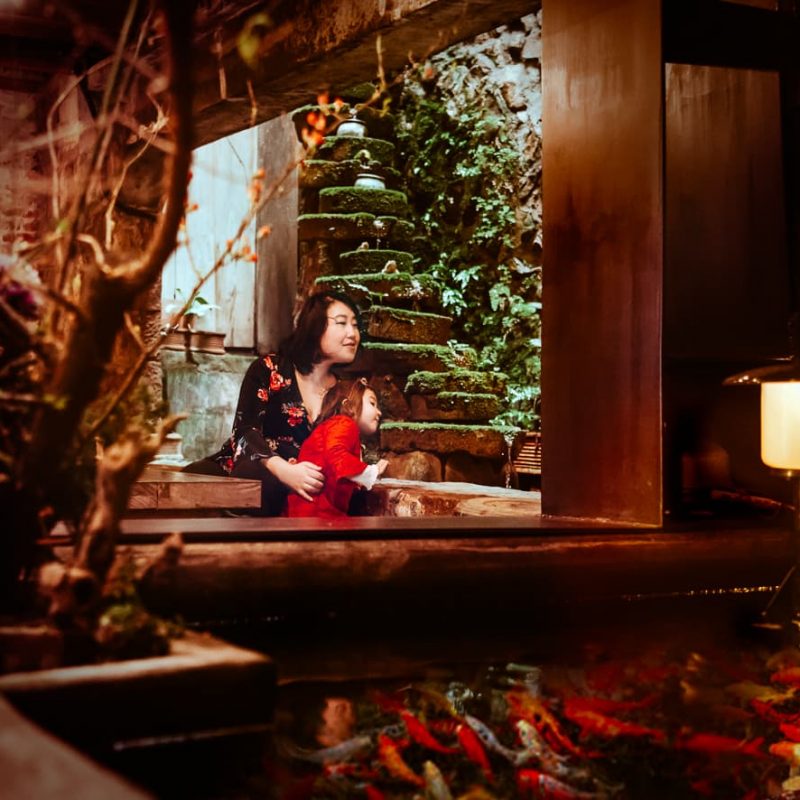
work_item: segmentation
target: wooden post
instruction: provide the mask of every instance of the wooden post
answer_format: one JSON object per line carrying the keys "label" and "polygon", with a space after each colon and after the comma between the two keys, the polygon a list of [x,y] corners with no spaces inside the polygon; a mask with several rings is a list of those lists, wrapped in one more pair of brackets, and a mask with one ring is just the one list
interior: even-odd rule
{"label": "wooden post", "polygon": [[[257,245],[258,259],[256,277],[256,345],[259,353],[274,352],[281,341],[292,330],[292,312],[296,295],[298,250],[297,223],[299,196],[297,168],[282,183],[282,189],[260,212],[257,219],[257,230],[268,224],[271,229],[270,235],[260,240]],[[265,185],[269,186],[286,171],[287,167],[297,158],[299,145],[294,125],[288,116],[281,116],[259,126],[258,149],[258,165],[266,171]]]}
{"label": "wooden post", "polygon": [[544,265],[543,388],[543,513],[551,515],[600,518],[652,525],[662,522],[661,389],[661,314],[663,263],[663,91],[661,3],[657,0],[545,0],[543,16],[543,176],[545,261]]}

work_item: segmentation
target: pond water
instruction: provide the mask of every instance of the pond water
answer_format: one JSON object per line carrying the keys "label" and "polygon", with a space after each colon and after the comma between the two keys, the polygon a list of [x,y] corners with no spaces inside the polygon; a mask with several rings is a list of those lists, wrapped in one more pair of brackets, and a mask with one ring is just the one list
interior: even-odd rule
{"label": "pond water", "polygon": [[[747,625],[754,607],[764,604],[761,596],[743,603],[741,598],[672,598],[667,601],[575,608],[552,615],[520,611],[490,622],[485,619],[404,619],[400,608],[375,628],[375,621],[330,619],[299,625],[294,621],[218,632],[276,656],[281,682],[274,731],[234,736],[162,754],[160,779],[152,763],[144,780],[163,796],[302,798],[422,798],[426,800],[512,798],[800,798],[800,711],[800,650],[779,636]],[[172,780],[164,784],[165,768],[172,768]],[[177,767],[188,753],[189,768]]]}

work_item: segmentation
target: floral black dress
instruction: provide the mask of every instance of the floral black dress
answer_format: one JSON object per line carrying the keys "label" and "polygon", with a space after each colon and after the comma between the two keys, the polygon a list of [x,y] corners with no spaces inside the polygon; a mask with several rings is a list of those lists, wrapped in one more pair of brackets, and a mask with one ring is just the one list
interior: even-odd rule
{"label": "floral black dress", "polygon": [[310,433],[310,423],[294,375],[294,365],[289,362],[281,363],[276,355],[267,355],[258,359],[251,364],[243,378],[231,436],[219,451],[209,458],[215,462],[229,475],[245,460],[256,462],[276,455],[288,459],[297,457],[300,447]]}

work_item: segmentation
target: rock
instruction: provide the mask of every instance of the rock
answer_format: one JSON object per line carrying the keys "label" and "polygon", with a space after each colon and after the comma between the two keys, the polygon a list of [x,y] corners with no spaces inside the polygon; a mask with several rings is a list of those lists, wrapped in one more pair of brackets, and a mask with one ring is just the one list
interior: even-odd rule
{"label": "rock", "polygon": [[527,37],[524,44],[521,55],[523,59],[527,61],[536,60],[541,60],[542,45],[540,32],[537,30],[533,30]]}
{"label": "rock", "polygon": [[318,147],[317,154],[319,158],[336,161],[352,160],[361,149],[368,151],[370,160],[378,162],[382,165],[391,165],[394,159],[395,145],[390,141],[368,137],[330,136]]}
{"label": "rock", "polygon": [[500,84],[503,97],[510,110],[517,111],[527,107],[528,101],[526,88],[528,83],[526,69],[522,64],[511,64],[498,71],[493,79]]}
{"label": "rock", "polygon": [[373,305],[365,315],[367,321],[366,332],[371,338],[393,342],[402,342],[416,344],[445,344],[450,337],[452,318],[441,315],[423,312],[410,311],[381,306]]}
{"label": "rock", "polygon": [[532,13],[520,18],[526,32],[529,32],[540,26],[537,20],[537,15],[534,13]]}
{"label": "rock", "polygon": [[392,261],[397,265],[397,273],[409,273],[413,268],[414,259],[411,253],[396,250],[378,249],[367,249],[369,250],[343,252],[339,257],[339,273],[378,273],[383,272],[387,262]]}
{"label": "rock", "polygon": [[457,354],[449,347],[437,345],[402,344],[373,342],[362,344],[358,355],[353,364],[342,368],[342,372],[360,374],[369,373],[406,375],[410,373],[423,370],[436,371],[444,371],[460,366],[473,366],[477,357],[474,350],[467,348]]}
{"label": "rock", "polygon": [[503,486],[505,477],[502,458],[479,458],[469,453],[462,452],[448,455],[445,462],[444,480],[448,482],[460,482],[473,483],[485,485]]}
{"label": "rock", "polygon": [[438,482],[442,480],[442,464],[440,458],[433,454],[420,451],[413,451],[408,453],[394,454],[388,457],[389,465],[384,475],[385,478],[392,478],[402,480],[408,480]]}
{"label": "rock", "polygon": [[378,273],[330,276],[318,278],[314,284],[319,290],[338,291],[348,295],[363,308],[369,308],[372,303],[384,304],[389,302],[394,306],[435,310],[440,308],[439,286],[428,275],[415,275],[405,272],[386,274]]}
{"label": "rock", "polygon": [[444,392],[437,395],[412,395],[409,400],[411,412],[411,419],[418,421],[486,421],[498,415],[501,409],[500,403],[497,397],[491,394],[474,394],[462,392]]}
{"label": "rock", "polygon": [[504,46],[510,50],[521,50],[526,42],[526,37],[524,31],[511,31],[501,38]]}
{"label": "rock", "polygon": [[408,403],[396,380],[392,374],[381,377],[373,377],[370,384],[376,392],[384,421],[407,419],[409,411]]}
{"label": "rock", "polygon": [[[298,217],[298,233],[300,240],[362,240],[366,237],[392,241],[405,242],[413,236],[414,226],[410,222],[387,216],[379,216],[362,212],[350,214],[305,214]],[[383,227],[378,228],[375,223]]]}
{"label": "rock", "polygon": [[447,372],[418,372],[409,376],[405,388],[406,394],[421,394],[434,395],[443,392],[468,392],[504,395],[508,378],[504,373],[496,372],[484,372],[465,370],[456,370]]}
{"label": "rock", "polygon": [[382,449],[398,452],[406,452],[417,450],[446,454],[462,451],[476,456],[499,459],[504,457],[506,446],[501,431],[488,426],[472,425],[460,425],[444,423],[392,422],[383,425],[380,432]]}
{"label": "rock", "polygon": [[387,215],[402,218],[408,216],[409,210],[406,195],[398,190],[358,187],[337,186],[324,188],[319,192],[319,213],[342,213],[347,214],[359,212],[365,212],[377,215]]}

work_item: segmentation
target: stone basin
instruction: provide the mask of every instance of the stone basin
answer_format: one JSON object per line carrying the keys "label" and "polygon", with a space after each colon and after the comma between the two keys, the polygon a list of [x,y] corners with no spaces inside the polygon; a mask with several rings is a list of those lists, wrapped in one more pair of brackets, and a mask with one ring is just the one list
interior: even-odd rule
{"label": "stone basin", "polygon": [[319,213],[349,213],[364,212],[376,214],[395,216],[401,218],[408,217],[409,209],[406,195],[402,192],[390,189],[383,189],[358,186],[338,186],[321,189],[319,197]]}

